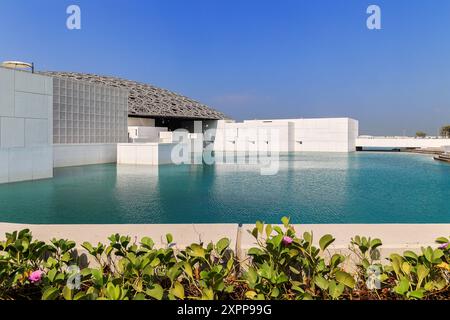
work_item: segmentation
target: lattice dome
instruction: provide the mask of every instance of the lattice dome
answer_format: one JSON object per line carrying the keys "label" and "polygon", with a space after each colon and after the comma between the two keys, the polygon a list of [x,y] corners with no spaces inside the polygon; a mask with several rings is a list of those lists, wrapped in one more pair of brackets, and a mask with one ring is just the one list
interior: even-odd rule
{"label": "lattice dome", "polygon": [[206,119],[226,119],[224,114],[194,100],[167,90],[158,88],[154,86],[146,84],[114,77],[101,76],[92,74],[65,72],[38,72],[41,74],[56,77],[68,78],[74,80],[78,80],[91,83],[127,89],[129,91],[128,104],[128,114],[131,116],[147,116],[176,117]]}

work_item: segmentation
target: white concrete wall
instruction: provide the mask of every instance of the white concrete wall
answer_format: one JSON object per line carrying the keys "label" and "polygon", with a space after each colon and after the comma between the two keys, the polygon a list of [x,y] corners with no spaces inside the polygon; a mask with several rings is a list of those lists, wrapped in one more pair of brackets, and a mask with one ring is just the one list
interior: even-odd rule
{"label": "white concrete wall", "polygon": [[368,147],[391,148],[442,148],[445,146],[450,146],[450,139],[435,139],[431,138],[397,137],[398,138],[390,137],[358,137],[356,140],[356,146],[361,147]]}
{"label": "white concrete wall", "polygon": [[53,146],[53,154],[54,152],[53,164],[54,168],[96,164],[113,163],[117,162],[117,144],[57,144]]}
{"label": "white concrete wall", "polygon": [[27,72],[0,67],[0,183],[4,183],[49,178],[53,176],[53,153],[52,148],[53,138],[53,78]]}
{"label": "white concrete wall", "polygon": [[129,138],[131,138],[133,142],[159,142],[160,140],[160,132],[167,132],[169,128],[165,127],[160,127],[138,126],[129,126],[128,128],[128,132]]}
{"label": "white concrete wall", "polygon": [[[238,258],[245,258],[246,251],[256,245],[255,240],[247,231],[253,229],[255,225],[244,225],[240,228],[235,224],[170,224],[108,225],[32,225],[0,223],[0,239],[4,238],[4,233],[27,228],[31,230],[35,239],[49,242],[52,238],[76,240],[79,250],[84,241],[95,243],[101,242],[107,244],[109,235],[117,233],[130,236],[138,242],[143,236],[151,237],[157,247],[166,247],[165,234],[172,233],[176,247],[182,249],[191,244],[202,242],[206,245],[211,242],[216,242],[224,237],[230,238],[230,248],[237,249]],[[357,235],[381,239],[383,243],[380,252],[382,261],[394,252],[402,253],[408,249],[419,253],[421,247],[438,247],[434,240],[439,237],[448,235],[450,224],[314,224],[293,225],[297,235],[302,235],[304,231],[313,232],[315,245],[324,234],[331,234],[337,239],[328,249],[330,254],[339,252],[345,255],[350,255],[348,248],[351,238]],[[353,259],[348,259],[348,264]]]}
{"label": "white concrete wall", "polygon": [[117,144],[117,163],[120,164],[147,165],[155,165],[170,164],[172,163],[171,154],[173,147],[178,144],[172,143],[130,143],[126,144]]}
{"label": "white concrete wall", "polygon": [[[275,150],[281,152],[351,152],[356,150],[355,140],[358,135],[358,121],[348,118],[323,118],[321,119],[288,119],[266,120],[252,120],[241,123],[236,123],[224,120],[218,122],[214,147],[215,151],[247,151],[254,152],[268,150]],[[273,139],[274,132],[277,136]]]}

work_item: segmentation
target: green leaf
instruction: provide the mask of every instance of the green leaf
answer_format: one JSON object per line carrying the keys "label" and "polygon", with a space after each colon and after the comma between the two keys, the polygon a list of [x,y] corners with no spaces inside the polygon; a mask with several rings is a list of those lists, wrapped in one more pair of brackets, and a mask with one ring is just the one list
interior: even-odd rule
{"label": "green leaf", "polygon": [[104,284],[102,271],[98,269],[91,269],[91,273],[93,278],[94,278],[95,284],[99,286],[103,286],[103,284]]}
{"label": "green leaf", "polygon": [[343,255],[339,254],[333,254],[333,255],[330,260],[330,267],[332,268],[336,268],[340,264],[345,261],[345,257]]}
{"label": "green leaf", "polygon": [[275,248],[281,247],[280,246],[283,240],[283,234],[280,234],[276,236],[271,239]]}
{"label": "green leaf", "polygon": [[133,299],[134,300],[145,300],[145,295],[143,293],[139,293],[135,295]]}
{"label": "green leaf", "polygon": [[253,248],[250,248],[247,252],[248,255],[252,255],[257,256],[265,254],[261,249],[256,247],[251,247]]}
{"label": "green leaf", "polygon": [[164,293],[164,289],[158,284],[154,284],[152,287],[146,290],[146,294],[153,298],[157,300],[162,300]]}
{"label": "green leaf", "polygon": [[300,271],[292,266],[289,266],[290,271],[297,275],[301,273]]}
{"label": "green leaf", "polygon": [[65,300],[72,300],[72,291],[69,287],[65,286],[64,287],[62,291],[63,296]]}
{"label": "green leaf", "polygon": [[272,226],[271,224],[267,224],[265,229],[267,238],[269,238],[270,237],[273,230]]}
{"label": "green leaf", "polygon": [[410,250],[403,252],[404,257],[405,257],[417,262],[418,261],[418,257],[417,254],[412,251],[408,251]]}
{"label": "green leaf", "polygon": [[256,224],[256,229],[257,229],[259,234],[262,234],[263,233],[263,229],[264,225],[263,222],[259,221],[257,221]]}
{"label": "green leaf", "polygon": [[436,239],[436,243],[440,244],[444,244],[449,242],[449,239],[444,237],[440,237]]}
{"label": "green leaf", "polygon": [[86,300],[87,296],[84,292],[78,292],[73,298],[73,300]]}
{"label": "green leaf", "polygon": [[289,225],[290,219],[288,217],[284,216],[281,220],[285,228],[287,228]]}
{"label": "green leaf", "polygon": [[421,288],[420,287],[423,281],[428,275],[430,272],[430,270],[425,266],[421,264],[417,266],[417,275],[418,279],[417,288]]}
{"label": "green leaf", "polygon": [[202,291],[202,299],[205,300],[214,300],[214,293],[213,289],[209,288],[204,288]]}
{"label": "green leaf", "polygon": [[352,289],[354,288],[355,284],[355,280],[349,273],[342,271],[337,271],[335,275],[338,282]]}
{"label": "green leaf", "polygon": [[247,298],[251,300],[255,299],[257,295],[258,294],[254,291],[250,291],[252,290],[248,291],[245,294],[246,298]]}
{"label": "green leaf", "polygon": [[185,297],[184,286],[183,288],[182,284],[177,281],[177,282],[174,283],[174,287],[171,289],[171,293],[176,297],[183,300]]}
{"label": "green leaf", "polygon": [[390,255],[391,263],[395,273],[399,276],[403,274],[401,270],[401,266],[403,262],[403,258],[397,254],[392,254]]}
{"label": "green leaf", "polygon": [[193,279],[193,272],[192,267],[189,262],[184,262],[183,265],[183,269],[188,276],[192,279]]}
{"label": "green leaf", "polygon": [[314,280],[314,282],[319,288],[323,290],[327,290],[329,286],[329,282],[325,278],[320,275],[317,275]]}
{"label": "green leaf", "polygon": [[173,238],[172,234],[168,233],[167,235],[166,233],[166,239],[168,244],[171,244],[173,242]]}
{"label": "green leaf", "polygon": [[404,277],[402,277],[398,284],[394,287],[394,291],[398,294],[403,295],[405,295],[408,291],[410,287],[410,283],[408,279]]}
{"label": "green leaf", "polygon": [[427,249],[423,249],[423,253],[427,261],[431,263],[433,262],[433,249],[430,247],[425,248]]}
{"label": "green leaf", "polygon": [[54,268],[48,271],[46,277],[47,275],[47,277],[50,282],[54,282],[57,272],[58,271]]}
{"label": "green leaf", "polygon": [[279,291],[278,287],[274,287],[272,290],[271,295],[272,298],[277,298],[280,294],[280,289]]}
{"label": "green leaf", "polygon": [[442,262],[440,258],[443,256],[444,256],[444,252],[440,249],[435,249],[433,252],[433,264],[440,264],[438,263]]}
{"label": "green leaf", "polygon": [[253,236],[255,239],[258,239],[258,230],[255,226],[255,228],[253,228],[251,232],[249,231]]}
{"label": "green leaf", "polygon": [[408,292],[408,297],[418,299],[422,299],[424,296],[424,290],[422,289],[417,290]]}
{"label": "green leaf", "polygon": [[319,244],[322,251],[324,251],[329,245],[335,241],[335,239],[331,236],[333,235],[328,234],[326,235],[325,235],[319,240]]}
{"label": "green leaf", "polygon": [[252,287],[256,284],[258,279],[258,275],[255,269],[251,267],[250,267],[245,274],[245,276],[247,280],[248,281],[250,286]]}
{"label": "green leaf", "polygon": [[86,249],[89,253],[93,253],[94,250],[92,245],[88,242],[84,242],[82,245],[82,247]]}
{"label": "green leaf", "polygon": [[200,245],[196,244],[192,244],[190,247],[189,254],[194,257],[198,257],[205,258],[205,252],[204,248]]}
{"label": "green leaf", "polygon": [[274,226],[273,229],[276,233],[280,235],[280,234],[283,235],[284,233],[282,229],[278,226]]}
{"label": "green leaf", "polygon": [[230,241],[228,238],[223,238],[218,241],[216,246],[217,250],[217,251],[221,256],[225,250],[229,247]]}
{"label": "green leaf", "polygon": [[376,238],[376,239],[371,240],[370,245],[371,249],[373,250],[382,245],[382,241],[380,239]]}
{"label": "green leaf", "polygon": [[61,258],[61,261],[67,263],[71,260],[72,257],[71,256],[70,252],[66,252],[66,254],[65,252]]}
{"label": "green leaf", "polygon": [[409,263],[405,261],[406,262],[403,262],[401,266],[401,270],[407,275],[409,275],[411,272],[412,267]]}
{"label": "green leaf", "polygon": [[115,286],[113,283],[109,282],[107,286],[106,291],[107,297],[111,300],[119,300],[121,295],[121,290],[119,286]]}
{"label": "green leaf", "polygon": [[147,237],[143,237],[141,240],[141,244],[146,247],[150,249],[152,249],[154,245],[154,242],[151,238]]}
{"label": "green leaf", "polygon": [[231,270],[234,265],[234,258],[232,257],[230,257],[228,261],[226,266],[228,271],[232,271]]}
{"label": "green leaf", "polygon": [[158,267],[156,266],[160,265],[160,259],[157,257],[156,257],[150,262],[150,266],[153,268]]}
{"label": "green leaf", "polygon": [[57,299],[59,295],[59,291],[58,288],[52,287],[48,287],[44,292],[42,298],[42,300],[55,300]]}
{"label": "green leaf", "polygon": [[304,232],[303,237],[306,242],[310,244],[312,244],[313,238],[313,237],[312,233]]}
{"label": "green leaf", "polygon": [[329,284],[329,288],[328,290],[330,295],[333,299],[337,299],[341,296],[345,289],[345,286],[342,284],[336,284],[336,283],[333,279]]}

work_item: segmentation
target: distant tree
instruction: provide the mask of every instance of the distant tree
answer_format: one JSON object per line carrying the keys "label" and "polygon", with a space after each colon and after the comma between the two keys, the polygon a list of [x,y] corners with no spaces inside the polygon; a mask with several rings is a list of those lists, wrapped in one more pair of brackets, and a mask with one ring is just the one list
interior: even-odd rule
{"label": "distant tree", "polygon": [[428,135],[424,132],[422,131],[417,131],[416,133],[416,137],[420,138],[424,138]]}
{"label": "distant tree", "polygon": [[443,126],[440,131],[441,136],[448,137],[450,137],[450,125],[445,125],[447,126]]}

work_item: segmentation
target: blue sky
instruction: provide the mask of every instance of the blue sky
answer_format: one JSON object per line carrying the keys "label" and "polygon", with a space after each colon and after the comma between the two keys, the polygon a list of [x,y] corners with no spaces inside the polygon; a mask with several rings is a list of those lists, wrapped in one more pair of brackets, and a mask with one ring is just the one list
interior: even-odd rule
{"label": "blue sky", "polygon": [[[111,1],[89,0],[80,1],[50,0],[0,0],[0,60],[17,60],[34,61],[38,70],[57,70],[86,72],[116,76],[150,83],[191,97],[218,109],[235,119],[350,116],[360,120],[360,132],[367,134],[414,134],[418,129],[434,135],[440,126],[450,122],[450,0],[397,0],[386,1],[344,0],[144,0]],[[71,4],[80,5],[82,12],[82,29],[69,31],[66,27],[66,7]],[[382,12],[382,30],[367,30],[366,25],[366,8],[371,4],[380,5]]]}

